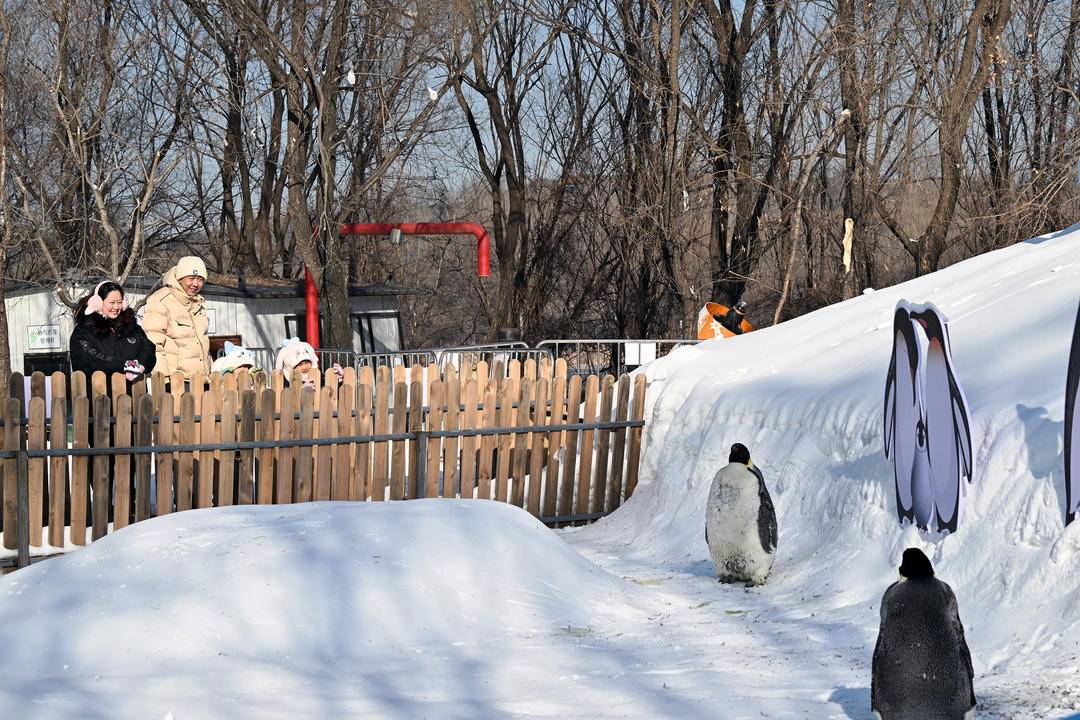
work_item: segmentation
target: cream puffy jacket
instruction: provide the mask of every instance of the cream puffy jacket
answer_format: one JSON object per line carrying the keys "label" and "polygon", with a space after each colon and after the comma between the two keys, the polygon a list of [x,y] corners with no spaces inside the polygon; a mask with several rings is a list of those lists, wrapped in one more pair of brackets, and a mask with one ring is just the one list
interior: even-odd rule
{"label": "cream puffy jacket", "polygon": [[148,298],[145,307],[142,326],[146,334],[156,347],[157,365],[154,370],[168,375],[178,371],[188,377],[198,372],[209,373],[210,368],[208,328],[209,320],[202,296],[188,297],[175,276],[175,267],[163,274],[164,286]]}

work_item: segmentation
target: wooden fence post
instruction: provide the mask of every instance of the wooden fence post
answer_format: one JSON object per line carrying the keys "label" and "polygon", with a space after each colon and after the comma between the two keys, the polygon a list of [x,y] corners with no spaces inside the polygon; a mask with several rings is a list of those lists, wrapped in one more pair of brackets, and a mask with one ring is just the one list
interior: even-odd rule
{"label": "wooden fence post", "polygon": [[[221,506],[233,505],[235,496],[234,491],[237,450],[222,449],[218,457],[218,477],[216,486],[217,492],[215,506]],[[236,404],[237,396],[235,390],[228,390],[223,392],[220,408],[221,419],[219,440],[222,445],[236,442],[238,426],[236,412]],[[233,373],[229,373],[228,377],[233,377]]]}
{"label": "wooden fence post", "polygon": [[[524,493],[526,463],[530,445],[529,441],[532,436],[528,433],[518,433],[513,436],[514,448],[511,453],[512,481],[510,503],[517,507],[525,506]],[[514,424],[518,426],[528,426],[530,422],[530,415],[534,390],[534,380],[526,376],[520,381],[520,396]]]}
{"label": "wooden fence post", "polygon": [[[613,510],[619,507],[622,501],[622,486],[624,463],[626,432],[625,428],[617,428],[614,434],[614,442],[611,465],[611,474],[609,482],[609,510]],[[624,422],[628,416],[630,381],[628,375],[624,374],[618,380],[618,398],[616,412],[616,422]]]}
{"label": "wooden fence post", "polygon": [[[425,487],[419,483],[419,472],[422,464],[426,463],[426,456],[420,454],[419,444],[415,439],[408,442],[408,479],[405,490],[405,499],[422,497]],[[408,430],[411,434],[423,431],[423,381],[413,379],[409,387],[409,403]],[[423,369],[418,365],[414,365],[413,369]]]}
{"label": "wooden fence post", "polygon": [[[193,501],[194,475],[194,453],[190,451],[181,451],[178,456],[177,478],[176,485],[176,511],[182,511],[191,510]],[[196,440],[195,411],[195,399],[193,394],[189,392],[184,392],[180,399],[180,412],[179,445],[194,445]]]}
{"label": "wooden fence post", "polygon": [[[3,544],[6,549],[14,549],[18,548],[19,500],[19,459],[14,457],[4,460]],[[17,452],[21,450],[22,436],[21,424],[24,405],[21,397],[9,397],[4,405],[4,451]]]}
{"label": "wooden fence post", "polygon": [[[95,455],[92,462],[93,476],[91,500],[92,504],[92,540],[96,541],[107,534],[110,505],[110,487],[111,481],[109,463],[110,455]],[[110,447],[110,433],[111,401],[107,394],[103,393],[96,396],[93,401],[94,417],[94,448],[106,449]],[[99,373],[94,373],[96,378]]]}
{"label": "wooden fence post", "polygon": [[[114,531],[127,526],[131,512],[131,454],[118,454],[113,456],[114,516]],[[114,396],[115,422],[114,448],[130,448],[132,435],[132,398],[127,395]]]}
{"label": "wooden fence post", "polygon": [[[156,515],[161,516],[173,512],[175,491],[174,482],[175,477],[174,470],[175,453],[171,452],[156,452]],[[156,444],[165,446],[175,444],[174,421],[175,414],[174,399],[173,394],[163,393],[159,400],[154,402],[157,406],[158,418],[155,438]]]}
{"label": "wooden fence post", "polygon": [[[486,500],[491,498],[491,488],[494,447],[496,439],[495,435],[485,434],[480,437],[480,450],[478,468],[478,481],[477,498]],[[496,427],[498,396],[498,388],[497,384],[484,379],[486,390],[484,395],[481,428],[490,429]]]}
{"label": "wooden fence post", "polygon": [[[50,475],[49,544],[54,547],[64,547],[64,541],[68,467],[67,458],[60,456],[55,456],[50,459],[51,469]],[[53,396],[52,417],[50,423],[50,449],[67,448],[67,402],[65,397]]]}
{"label": "wooden fence post", "polygon": [[[577,484],[577,497],[574,511],[578,514],[584,514],[589,512],[590,502],[590,495],[592,488],[592,469],[594,458],[594,440],[595,430],[587,429],[582,432],[580,463]],[[584,410],[581,420],[583,424],[590,424],[596,422],[596,411],[599,398],[599,377],[591,374],[586,381]]]}
{"label": "wooden fence post", "polygon": [[[548,451],[544,492],[542,503],[543,510],[542,515],[547,517],[554,516],[558,509],[556,504],[559,482],[559,473],[560,465],[558,455],[562,445],[562,431],[550,431],[547,438]],[[550,425],[558,425],[563,424],[563,416],[566,398],[566,376],[556,374],[552,391]]]}
{"label": "wooden fence post", "polygon": [[[442,441],[440,437],[429,437],[425,438],[426,446],[426,486],[423,497],[432,498],[439,497],[441,455]],[[429,408],[427,428],[429,432],[442,430],[443,418],[444,388],[442,380],[434,380],[429,386]]]}
{"label": "wooden fence post", "polygon": [[[260,448],[257,453],[257,482],[255,500],[258,504],[271,504],[274,500],[274,480],[275,476],[274,453],[273,448]],[[260,390],[259,417],[257,421],[257,436],[260,441],[272,441],[275,437],[277,424],[274,418],[276,400],[277,396],[272,388],[265,387]]]}
{"label": "wooden fence post", "polygon": [[[443,497],[454,498],[457,494],[459,437],[455,435],[443,438]],[[450,373],[449,379],[444,382],[444,391],[446,399],[446,412],[443,416],[443,429],[453,431],[459,429],[460,419],[460,384],[457,379],[456,373]]]}
{"label": "wooden fence post", "polygon": [[[460,494],[461,498],[474,498],[476,481],[477,435],[462,437],[461,446],[461,470],[460,477],[461,489]],[[478,382],[474,377],[465,382],[464,401],[464,412],[461,424],[463,429],[476,429],[481,427],[481,419],[478,413]]]}
{"label": "wooden fence post", "polygon": [[[255,479],[255,450],[240,450],[239,470],[236,503],[244,505],[252,504],[256,496]],[[241,442],[252,442],[256,440],[257,393],[252,388],[248,378],[247,387],[240,392],[240,415],[239,438]]]}
{"label": "wooden fence post", "polygon": [[[296,454],[296,481],[294,485],[294,502],[310,502],[313,498],[313,475],[314,447],[310,445],[298,447]],[[315,437],[314,415],[318,398],[318,390],[311,388],[301,388],[299,392],[300,402],[300,415],[298,427],[298,439],[307,440]]]}
{"label": "wooden fence post", "polygon": [[[640,457],[642,434],[642,427],[630,428],[629,435],[625,491],[625,495],[628,499],[635,490],[637,482]],[[633,404],[630,419],[634,421],[640,421],[644,419],[645,396],[646,390],[646,377],[642,372],[634,378]]]}
{"label": "wooden fence post", "polygon": [[[151,517],[150,489],[151,477],[151,453],[144,452],[136,455],[135,514],[136,522],[142,521]],[[135,443],[139,446],[152,446],[153,416],[153,400],[151,396],[144,393],[137,402],[136,416]]]}
{"label": "wooden fence post", "polygon": [[[321,439],[332,438],[335,434],[335,419],[333,415],[337,405],[337,374],[331,369],[327,377],[329,381],[321,390],[320,408],[317,437]],[[332,489],[334,450],[334,445],[319,445],[316,451],[317,457],[315,483],[313,490],[313,499],[317,501],[327,501],[331,499]]]}
{"label": "wooden fence post", "polygon": [[[295,455],[295,448],[282,447],[278,452],[278,461],[276,479],[276,492],[273,504],[285,504],[293,502],[293,485],[295,478],[293,459]],[[299,391],[293,386],[281,391],[280,396],[279,420],[280,440],[295,440],[298,433],[298,425],[294,417],[297,410],[297,396]]]}
{"label": "wooden fence post", "polygon": [[[608,482],[609,453],[611,430],[607,429],[597,430],[598,434],[596,445],[596,476],[591,489],[590,497],[589,512],[601,512],[606,511],[608,507],[606,498]],[[610,375],[604,375],[601,381],[600,411],[597,419],[601,422],[609,422],[612,418],[614,383],[614,377]]]}
{"label": "wooden fence post", "polygon": [[[334,471],[331,492],[331,500],[349,500],[349,486],[351,474],[353,472],[351,459],[353,454],[354,445],[349,443],[340,443],[334,446]],[[339,390],[337,403],[338,413],[336,428],[337,435],[342,438],[353,434],[354,422],[353,417],[355,393],[355,387],[351,385],[342,385]]]}
{"label": "wooden fence post", "polygon": [[[42,525],[44,493],[47,482],[47,464],[45,458],[37,458],[28,461],[27,483],[28,519],[27,537],[31,546],[40,547],[42,543]],[[44,450],[46,446],[46,418],[44,392],[44,375],[40,373],[42,396],[32,396],[30,400],[27,433],[27,449]]]}
{"label": "wooden fence post", "polygon": [[[544,444],[547,434],[543,432],[532,432],[531,455],[529,465],[529,482],[527,508],[530,513],[535,516],[540,516],[541,491],[543,486],[543,475],[547,456],[544,448]],[[547,423],[547,406],[550,381],[548,377],[540,377],[536,382],[535,401],[531,424],[541,426]]]}
{"label": "wooden fence post", "polygon": [[[395,500],[405,499],[406,440],[394,440],[392,445],[391,468],[390,499]],[[401,375],[402,381],[395,382],[392,421],[392,433],[397,434],[406,433],[408,417],[408,404],[409,388],[403,380],[405,376],[403,366],[398,366],[395,370],[395,376]]]}
{"label": "wooden fence post", "polygon": [[[358,442],[355,449],[354,471],[350,485],[349,499],[362,501],[367,500],[370,485],[369,480],[370,472],[371,442]],[[361,383],[358,389],[358,402],[356,412],[356,435],[362,436],[371,435],[372,419],[371,413],[372,403],[372,384]],[[369,367],[363,368],[370,371]]]}

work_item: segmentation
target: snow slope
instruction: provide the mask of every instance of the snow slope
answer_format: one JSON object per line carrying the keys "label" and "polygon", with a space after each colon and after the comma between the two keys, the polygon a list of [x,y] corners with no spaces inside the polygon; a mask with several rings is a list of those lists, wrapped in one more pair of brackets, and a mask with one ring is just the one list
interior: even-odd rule
{"label": "snow slope", "polygon": [[[835,647],[850,662],[865,664],[857,681],[866,684],[877,627],[877,603],[906,546],[921,546],[934,563],[938,576],[955,588],[977,675],[976,690],[984,710],[1000,709],[1009,716],[1050,717],[1080,706],[1080,521],[1064,528],[1063,414],[1067,361],[1080,292],[1080,228],[990,253],[913,281],[829,307],[777,327],[737,338],[680,349],[649,367],[651,409],[647,417],[641,486],[623,509],[572,539],[587,554],[618,552],[624,573],[634,565],[672,570],[686,592],[698,589],[688,578],[709,574],[701,531],[710,479],[735,441],[746,443],[773,493],[779,519],[778,559],[769,585],[753,592],[765,619],[796,623],[807,618],[836,625],[808,643]],[[891,462],[885,458],[882,439],[883,389],[891,351],[893,310],[898,299],[934,302],[949,317],[954,360],[969,403],[976,468],[963,521],[955,536],[943,537],[897,526]]]}
{"label": "snow slope", "polygon": [[[878,602],[906,546],[922,547],[957,593],[975,666],[980,718],[1058,718],[1080,709],[1080,522],[1063,529],[1063,408],[1066,361],[1080,290],[1080,228],[1022,244],[752,334],[680,350],[648,366],[649,406],[640,486],[625,507],[591,527],[552,533],[522,511],[490,502],[433,500],[371,504],[324,503],[192,511],[139,523],[63,557],[0,578],[0,643],[6,659],[0,691],[0,718],[563,718],[869,718],[869,665],[878,624]],[[894,304],[900,298],[933,302],[950,317],[954,360],[970,404],[976,470],[961,528],[946,539],[897,526],[891,466],[882,453],[881,416]],[[779,518],[779,553],[770,583],[750,590],[715,582],[703,538],[704,504],[711,480],[734,441],[746,443],[772,491]]]}

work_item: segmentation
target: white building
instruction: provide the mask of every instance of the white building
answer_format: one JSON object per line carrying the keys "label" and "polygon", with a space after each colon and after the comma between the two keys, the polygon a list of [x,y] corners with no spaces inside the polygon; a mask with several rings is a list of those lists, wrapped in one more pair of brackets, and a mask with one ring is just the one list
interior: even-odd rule
{"label": "white building", "polygon": [[[207,305],[212,356],[226,340],[251,348],[275,348],[287,337],[305,337],[305,308],[303,282],[273,280],[241,281],[234,277],[212,275],[202,292]],[[68,369],[68,341],[73,328],[72,311],[58,299],[52,287],[28,282],[8,283],[5,300],[8,322],[12,369],[28,375],[37,369],[47,373]],[[415,292],[408,288],[381,286],[350,287],[350,317],[353,330],[353,350],[357,352],[390,352],[402,350],[402,337],[398,296]],[[160,286],[159,277],[132,277],[125,285],[128,301],[142,317],[141,301]],[[79,297],[93,291],[93,286],[75,288],[71,296]]]}

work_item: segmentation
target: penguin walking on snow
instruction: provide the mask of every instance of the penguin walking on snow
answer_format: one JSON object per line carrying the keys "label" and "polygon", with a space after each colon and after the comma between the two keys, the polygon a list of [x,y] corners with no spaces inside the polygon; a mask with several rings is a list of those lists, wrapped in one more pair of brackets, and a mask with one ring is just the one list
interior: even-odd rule
{"label": "penguin walking on snow", "polygon": [[975,717],[972,664],[958,612],[957,600],[949,585],[935,578],[931,563],[923,552],[915,548],[905,550],[900,568],[901,580],[892,584],[885,592],[880,608],[881,624],[872,664],[871,706],[877,720],[968,720]]}
{"label": "penguin walking on snow", "polygon": [[777,521],[774,507],[761,472],[752,462],[747,447],[737,442],[731,448],[728,464],[716,473],[711,487],[706,512],[705,538],[720,582],[745,582],[747,586],[760,585],[766,581],[773,564],[777,538]]}

